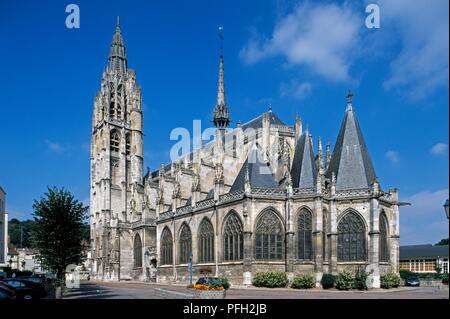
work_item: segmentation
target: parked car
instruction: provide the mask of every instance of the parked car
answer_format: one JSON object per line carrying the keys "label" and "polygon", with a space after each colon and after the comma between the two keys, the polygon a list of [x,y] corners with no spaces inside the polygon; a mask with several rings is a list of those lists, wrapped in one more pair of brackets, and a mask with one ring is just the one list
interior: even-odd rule
{"label": "parked car", "polygon": [[419,281],[418,277],[411,276],[411,277],[406,278],[405,281],[405,286],[420,286],[420,279]]}
{"label": "parked car", "polygon": [[32,282],[38,284],[43,285],[45,288],[46,284],[46,281],[45,276],[35,275],[30,275],[32,276],[28,276],[20,277],[20,279],[24,279]]}
{"label": "parked car", "polygon": [[17,299],[37,299],[45,297],[47,293],[45,289],[42,285],[32,282],[22,278],[7,278],[0,281],[14,288],[16,293]]}
{"label": "parked car", "polygon": [[16,299],[16,294],[15,289],[4,283],[0,282],[0,299],[8,300],[15,299]]}
{"label": "parked car", "polygon": [[15,293],[13,294],[8,293],[5,289],[4,291],[3,288],[0,288],[0,300],[12,300],[16,299]]}

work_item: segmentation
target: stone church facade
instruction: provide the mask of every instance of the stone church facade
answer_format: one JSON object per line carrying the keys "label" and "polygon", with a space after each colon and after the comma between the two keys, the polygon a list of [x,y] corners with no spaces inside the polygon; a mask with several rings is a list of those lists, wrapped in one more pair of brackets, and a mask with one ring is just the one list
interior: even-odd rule
{"label": "stone church facade", "polygon": [[249,285],[254,274],[259,271],[285,271],[290,277],[299,272],[314,273],[318,284],[324,273],[363,269],[370,272],[370,286],[379,287],[381,274],[390,271],[398,272],[399,252],[399,205],[397,189],[381,190],[353,106],[352,95],[349,91],[342,124],[332,151],[329,142],[324,151],[319,138],[315,149],[310,130],[303,130],[301,118],[297,116],[293,125],[284,124],[271,109],[246,123],[230,129],[230,112],[226,101],[222,49],[220,51],[217,99],[214,111],[215,138],[210,142],[155,171],[143,170],[143,120],[141,89],[137,82],[135,72],[128,68],[124,42],[118,22],[112,41],[107,67],[103,73],[100,90],[95,98],[92,123],[90,204],[91,214],[91,269],[93,277],[106,280],[136,280],[166,282],[189,282],[188,263],[192,261],[194,279],[209,271],[214,276],[226,276],[235,284]]}

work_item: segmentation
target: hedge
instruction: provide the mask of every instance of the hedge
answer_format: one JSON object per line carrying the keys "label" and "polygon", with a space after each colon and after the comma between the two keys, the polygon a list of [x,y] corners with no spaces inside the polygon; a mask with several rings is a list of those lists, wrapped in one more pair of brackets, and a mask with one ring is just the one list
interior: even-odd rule
{"label": "hedge", "polygon": [[291,285],[292,288],[299,289],[307,289],[315,287],[315,279],[313,275],[308,273],[302,273],[295,276],[293,281]]}
{"label": "hedge", "polygon": [[342,290],[349,290],[353,288],[354,286],[355,278],[353,274],[353,273],[347,271],[343,271],[339,273],[338,274],[335,281],[335,285],[337,289]]}
{"label": "hedge", "polygon": [[400,284],[400,277],[398,274],[394,273],[386,273],[382,275],[381,274],[380,280],[381,288],[387,289],[400,287],[399,286]]}
{"label": "hedge", "polygon": [[335,285],[336,276],[332,274],[323,274],[321,281],[322,288],[325,289],[329,289],[334,287]]}
{"label": "hedge", "polygon": [[273,288],[286,287],[288,283],[288,279],[286,273],[282,272],[259,272],[255,274],[255,275],[252,282],[255,287],[264,287]]}

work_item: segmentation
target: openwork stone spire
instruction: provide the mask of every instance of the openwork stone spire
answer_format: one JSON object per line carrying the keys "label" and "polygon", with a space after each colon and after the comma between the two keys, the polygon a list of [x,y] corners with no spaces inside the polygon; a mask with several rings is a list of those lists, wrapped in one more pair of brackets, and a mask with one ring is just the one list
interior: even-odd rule
{"label": "openwork stone spire", "polygon": [[127,70],[127,61],[125,51],[125,47],[123,39],[121,33],[119,17],[117,17],[117,21],[116,28],[112,41],[110,48],[109,58],[108,59],[109,63],[108,67],[112,70],[117,72],[121,74],[125,74]]}
{"label": "openwork stone spire", "polygon": [[222,129],[228,127],[230,120],[230,116],[228,108],[226,102],[225,92],[224,75],[224,68],[223,55],[222,51],[223,51],[222,45],[223,41],[223,29],[221,26],[219,29],[219,34],[221,41],[219,63],[219,72],[217,94],[217,99],[214,111],[214,116],[213,120],[215,127]]}

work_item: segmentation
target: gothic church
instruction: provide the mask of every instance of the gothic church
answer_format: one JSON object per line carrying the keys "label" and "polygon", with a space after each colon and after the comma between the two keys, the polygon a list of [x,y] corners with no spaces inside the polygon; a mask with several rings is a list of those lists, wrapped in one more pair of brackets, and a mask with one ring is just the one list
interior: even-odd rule
{"label": "gothic church", "polygon": [[155,171],[143,170],[143,130],[142,93],[134,70],[129,69],[120,27],[118,22],[110,48],[107,68],[103,72],[100,89],[95,97],[92,121],[90,202],[91,220],[91,273],[94,278],[108,280],[135,280],[165,282],[185,282],[189,281],[188,264],[192,260],[194,280],[206,271],[215,276],[225,276],[235,285],[250,285],[253,275],[259,271],[285,271],[291,279],[295,273],[305,272],[314,273],[318,285],[323,274],[363,268],[370,272],[371,287],[380,287],[380,274],[398,270],[399,252],[399,205],[397,189],[382,190],[379,183],[354,110],[351,92],[347,97],[347,103],[340,130],[333,148],[328,143],[324,153],[320,139],[315,148],[310,130],[303,130],[301,118],[297,116],[293,125],[284,124],[271,109],[246,123],[230,128],[230,112],[226,101],[222,49],[220,51],[217,96],[213,120],[216,130],[214,140]]}

